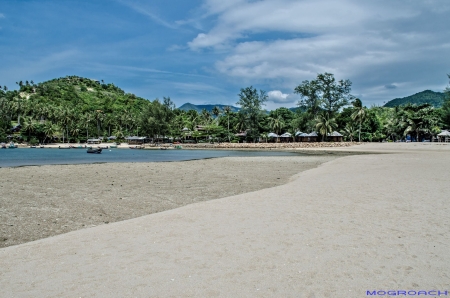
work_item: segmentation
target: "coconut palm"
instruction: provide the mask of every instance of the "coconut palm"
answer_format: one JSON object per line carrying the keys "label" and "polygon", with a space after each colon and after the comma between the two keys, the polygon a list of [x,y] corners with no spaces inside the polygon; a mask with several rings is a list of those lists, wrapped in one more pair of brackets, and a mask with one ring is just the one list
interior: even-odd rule
{"label": "coconut palm", "polygon": [[337,124],[334,118],[329,118],[328,114],[324,113],[322,113],[315,119],[316,123],[315,127],[318,132],[322,135],[322,141],[324,141],[326,136],[330,133],[334,131],[333,130],[337,128]]}
{"label": "coconut palm", "polygon": [[362,106],[362,103],[360,99],[356,98],[353,103],[354,108],[354,112],[352,113],[351,117],[354,121],[358,121],[359,125],[358,141],[360,142],[361,140],[361,129],[362,123],[366,118],[367,115],[365,107]]}
{"label": "coconut palm", "polygon": [[343,130],[341,132],[345,137],[348,140],[350,140],[350,142],[353,142],[353,139],[356,132],[357,131],[353,124],[349,123],[347,123]]}
{"label": "coconut palm", "polygon": [[227,115],[227,128],[228,140],[230,143],[230,134],[229,121],[229,117],[231,112],[231,108],[230,106],[226,106],[223,108],[223,112]]}
{"label": "coconut palm", "polygon": [[43,131],[45,135],[44,143],[47,138],[52,138],[55,133],[58,129],[58,127],[52,123],[47,121],[44,127],[44,131]]}
{"label": "coconut palm", "polygon": [[28,141],[30,141],[31,137],[31,133],[32,133],[36,130],[37,126],[37,124],[32,117],[25,117],[25,120],[23,124],[23,128],[22,128],[24,132],[28,133]]}

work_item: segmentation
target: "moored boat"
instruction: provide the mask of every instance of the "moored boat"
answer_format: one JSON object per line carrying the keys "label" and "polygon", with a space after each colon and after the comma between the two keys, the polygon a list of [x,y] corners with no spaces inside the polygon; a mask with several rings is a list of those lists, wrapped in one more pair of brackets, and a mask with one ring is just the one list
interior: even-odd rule
{"label": "moored boat", "polygon": [[98,146],[98,149],[108,149],[108,146]]}
{"label": "moored boat", "polygon": [[6,149],[6,144],[4,143],[0,143],[0,148],[2,149]]}
{"label": "moored boat", "polygon": [[18,147],[12,142],[11,142],[8,147],[9,149],[13,149]]}
{"label": "moored boat", "polygon": [[102,150],[101,148],[91,148],[91,147],[87,149],[87,153],[90,153],[99,154],[103,151]]}

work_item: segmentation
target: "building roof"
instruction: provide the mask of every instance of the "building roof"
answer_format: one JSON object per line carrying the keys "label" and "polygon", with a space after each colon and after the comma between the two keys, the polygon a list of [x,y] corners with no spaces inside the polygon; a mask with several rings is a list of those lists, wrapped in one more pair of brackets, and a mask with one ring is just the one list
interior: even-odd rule
{"label": "building roof", "polygon": [[342,137],[343,135],[336,131],[332,131],[334,132],[327,134],[327,136],[338,137]]}
{"label": "building roof", "polygon": [[315,132],[311,132],[311,133],[307,135],[310,137],[316,137],[319,135]]}
{"label": "building roof", "polygon": [[279,137],[277,134],[273,133],[269,133],[268,136],[269,137]]}
{"label": "building roof", "polygon": [[295,136],[301,136],[299,135],[304,134],[300,131],[297,131],[295,134]]}
{"label": "building roof", "polygon": [[124,138],[127,140],[143,140],[147,138],[145,137],[131,136]]}
{"label": "building roof", "polygon": [[293,135],[288,132],[285,133],[279,136],[282,137],[289,137],[287,138],[293,137],[291,136]]}

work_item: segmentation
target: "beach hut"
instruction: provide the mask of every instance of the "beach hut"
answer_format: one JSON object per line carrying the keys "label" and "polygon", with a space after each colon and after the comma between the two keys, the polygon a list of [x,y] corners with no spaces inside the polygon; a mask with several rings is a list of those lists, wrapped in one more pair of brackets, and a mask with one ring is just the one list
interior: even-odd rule
{"label": "beach hut", "polygon": [[98,138],[94,139],[88,139],[87,142],[89,144],[99,144],[103,141],[102,140],[101,138]]}
{"label": "beach hut", "polygon": [[308,134],[306,138],[307,138],[307,142],[317,142],[318,140],[318,134],[315,132],[310,132],[312,133]]}
{"label": "beach hut", "polygon": [[268,137],[268,141],[271,142],[277,142],[279,137],[280,136],[275,133],[270,133],[266,136]]}
{"label": "beach hut", "polygon": [[240,143],[243,142],[245,141],[243,140],[245,140],[247,136],[247,132],[245,130],[244,132],[240,132],[235,134],[234,136],[238,138]]}
{"label": "beach hut", "polygon": [[279,136],[280,137],[280,141],[283,142],[289,142],[291,140],[292,136],[293,135],[288,132],[285,133]]}
{"label": "beach hut", "polygon": [[304,133],[300,131],[296,131],[298,132],[295,132],[294,136],[294,140],[297,142],[301,142],[300,137],[301,139],[300,135]]}
{"label": "beach hut", "polygon": [[446,130],[443,130],[442,132],[437,135],[439,143],[440,142],[449,142],[450,140],[450,132]]}
{"label": "beach hut", "polygon": [[129,145],[140,145],[144,144],[147,138],[146,137],[130,136],[128,137],[125,138],[125,139]]}
{"label": "beach hut", "polygon": [[342,142],[343,140],[343,135],[336,131],[331,132],[333,133],[328,133],[327,136],[329,141],[336,142]]}

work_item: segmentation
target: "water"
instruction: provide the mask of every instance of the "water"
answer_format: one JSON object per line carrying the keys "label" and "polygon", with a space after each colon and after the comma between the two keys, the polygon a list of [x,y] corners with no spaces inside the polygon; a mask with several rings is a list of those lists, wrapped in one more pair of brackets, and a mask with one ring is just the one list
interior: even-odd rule
{"label": "water", "polygon": [[179,161],[223,157],[243,157],[266,156],[298,156],[299,153],[270,151],[244,151],[222,150],[143,150],[121,149],[103,149],[102,154],[87,154],[85,149],[65,149],[31,148],[18,148],[16,149],[0,149],[0,167],[11,167],[35,165],[66,164],[84,164],[99,163],[122,162],[158,162]]}

